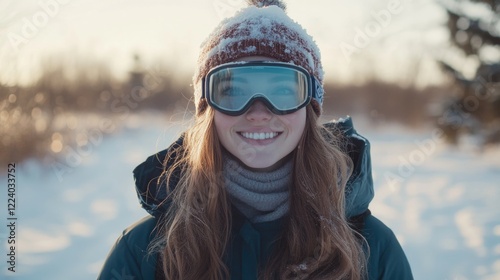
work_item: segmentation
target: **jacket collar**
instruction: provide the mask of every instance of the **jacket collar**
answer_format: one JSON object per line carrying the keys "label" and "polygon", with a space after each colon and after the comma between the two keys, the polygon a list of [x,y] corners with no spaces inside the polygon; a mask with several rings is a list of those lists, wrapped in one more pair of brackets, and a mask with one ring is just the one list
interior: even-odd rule
{"label": "jacket collar", "polygon": [[[373,182],[371,170],[370,147],[369,141],[357,133],[353,126],[352,118],[348,117],[324,124],[325,129],[329,130],[340,129],[348,142],[347,151],[353,162],[353,172],[347,183],[346,190],[346,217],[350,218],[365,212],[374,196]],[[137,166],[133,171],[137,194],[141,205],[147,212],[156,217],[166,212],[170,205],[170,201],[166,199],[167,195],[167,187],[162,175],[165,166],[171,166],[175,161],[177,154],[181,152],[184,138],[182,134],[181,137],[168,148],[147,158],[144,162]],[[177,183],[180,175],[180,170],[177,170],[169,183],[169,189],[173,189]]]}

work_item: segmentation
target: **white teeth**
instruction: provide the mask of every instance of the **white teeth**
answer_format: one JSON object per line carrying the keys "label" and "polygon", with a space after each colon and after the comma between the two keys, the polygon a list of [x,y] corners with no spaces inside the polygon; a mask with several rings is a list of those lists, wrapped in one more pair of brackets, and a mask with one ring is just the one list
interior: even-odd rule
{"label": "white teeth", "polygon": [[240,134],[244,137],[249,139],[260,140],[268,139],[276,137],[278,134],[277,132],[259,133],[253,133],[243,132]]}

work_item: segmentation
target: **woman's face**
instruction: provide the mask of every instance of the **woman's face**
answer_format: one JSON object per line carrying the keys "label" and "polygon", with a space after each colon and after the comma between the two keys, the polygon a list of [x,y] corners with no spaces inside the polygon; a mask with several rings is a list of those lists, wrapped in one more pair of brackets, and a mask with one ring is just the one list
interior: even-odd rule
{"label": "woman's face", "polygon": [[[215,110],[214,120],[218,136],[222,145],[227,150],[244,164],[249,167],[255,169],[272,170],[280,164],[280,160],[287,156],[296,148],[305,128],[306,116],[306,111],[305,107],[293,113],[284,115],[277,115],[273,113],[260,101],[255,101],[246,112],[238,116],[233,116],[227,115]],[[275,59],[264,57],[253,56],[240,59],[238,61],[255,61],[259,60],[276,61]]]}

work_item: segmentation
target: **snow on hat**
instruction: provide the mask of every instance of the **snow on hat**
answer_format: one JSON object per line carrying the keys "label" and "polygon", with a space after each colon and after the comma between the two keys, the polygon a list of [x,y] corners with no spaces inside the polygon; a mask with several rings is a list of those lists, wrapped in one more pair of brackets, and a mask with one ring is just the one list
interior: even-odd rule
{"label": "snow on hat", "polygon": [[[213,68],[219,65],[230,62],[243,57],[254,56],[265,56],[303,67],[322,84],[324,74],[321,62],[320,51],[312,37],[296,22],[286,15],[286,5],[280,0],[247,0],[249,6],[240,10],[232,17],[224,19],[215,29],[202,44],[198,60],[198,67],[193,77],[195,103],[197,114],[203,112],[207,105],[206,100],[201,100],[202,88],[201,82],[203,77]],[[313,100],[311,103],[318,117],[321,113],[322,101]]]}

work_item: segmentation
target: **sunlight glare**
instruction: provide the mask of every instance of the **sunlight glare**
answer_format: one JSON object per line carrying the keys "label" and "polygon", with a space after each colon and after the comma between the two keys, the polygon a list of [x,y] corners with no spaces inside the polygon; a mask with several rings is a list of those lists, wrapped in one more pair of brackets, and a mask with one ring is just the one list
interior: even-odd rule
{"label": "sunlight glare", "polygon": [[15,103],[17,99],[16,95],[14,94],[10,94],[8,98],[9,102],[11,103]]}
{"label": "sunlight glare", "polygon": [[63,147],[63,136],[59,133],[57,132],[52,134],[52,138],[51,149],[54,153],[59,153],[62,151]]}

